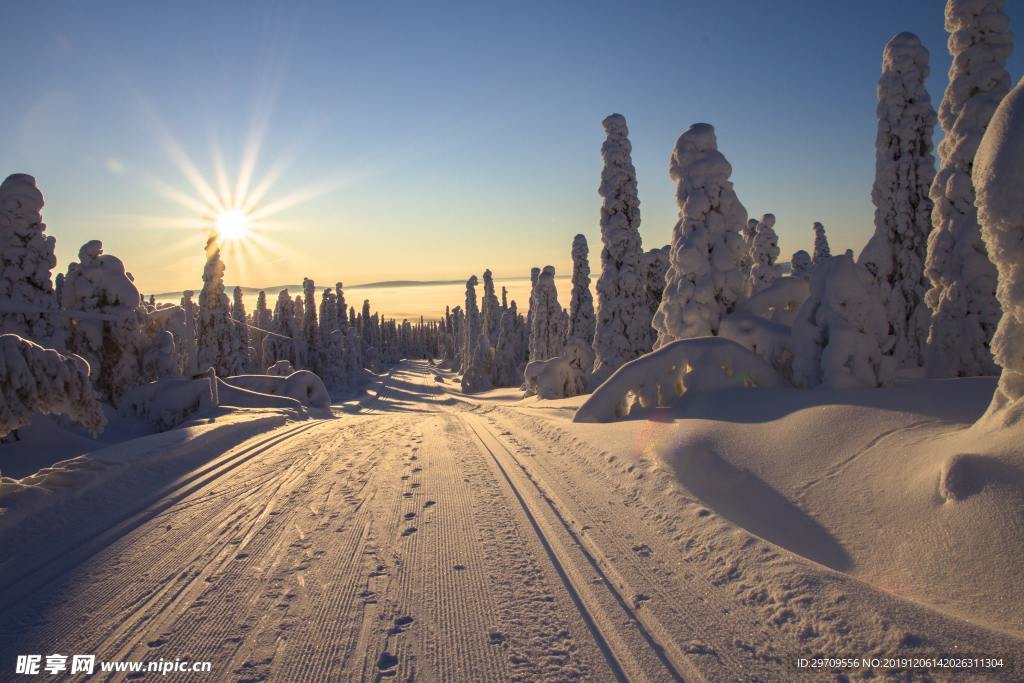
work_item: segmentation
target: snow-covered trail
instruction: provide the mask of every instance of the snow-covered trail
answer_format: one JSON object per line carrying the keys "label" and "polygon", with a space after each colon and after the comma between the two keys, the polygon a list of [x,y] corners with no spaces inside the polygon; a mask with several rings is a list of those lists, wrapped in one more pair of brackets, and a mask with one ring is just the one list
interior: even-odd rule
{"label": "snow-covered trail", "polygon": [[[5,587],[27,593],[0,613],[0,659],[6,666],[18,654],[81,653],[107,660],[183,659],[212,662],[212,680],[279,681],[378,680],[391,677],[428,681],[547,680],[786,680],[798,675],[792,661],[810,646],[804,630],[789,627],[804,618],[844,635],[847,648],[876,648],[901,631],[873,614],[890,603],[840,580],[819,565],[786,564],[788,574],[772,574],[779,550],[738,530],[720,532],[708,543],[678,527],[678,514],[659,515],[600,463],[593,446],[529,409],[451,392],[426,363],[408,362],[396,369],[365,409],[331,420],[291,424],[248,440],[188,477],[183,484],[68,555],[55,574]],[[934,614],[913,609],[914,626],[931,627]],[[939,624],[927,632],[938,634],[963,625]],[[841,597],[825,605],[821,595],[833,589]],[[859,604],[857,611],[843,608],[844,594]],[[195,674],[171,675],[169,680],[199,680]]]}

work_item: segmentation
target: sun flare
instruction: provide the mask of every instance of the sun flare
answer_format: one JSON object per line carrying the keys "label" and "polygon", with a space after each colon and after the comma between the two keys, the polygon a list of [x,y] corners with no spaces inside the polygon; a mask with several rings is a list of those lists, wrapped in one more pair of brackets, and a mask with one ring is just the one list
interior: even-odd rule
{"label": "sun flare", "polygon": [[216,227],[218,235],[225,241],[239,241],[244,239],[250,235],[250,224],[248,216],[240,209],[235,208],[223,210],[219,213],[216,220]]}

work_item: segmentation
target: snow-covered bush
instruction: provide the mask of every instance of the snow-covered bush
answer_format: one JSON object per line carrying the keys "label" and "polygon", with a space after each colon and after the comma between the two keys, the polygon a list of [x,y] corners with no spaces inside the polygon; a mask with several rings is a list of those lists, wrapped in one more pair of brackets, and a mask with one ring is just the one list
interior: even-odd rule
{"label": "snow-covered bush", "polygon": [[[601,255],[601,273],[596,285],[597,297],[597,321],[594,339],[595,361],[595,377],[600,381],[624,363],[646,352],[650,344],[649,322],[643,312],[646,306],[645,274],[642,267],[642,244],[639,232],[640,216],[636,174],[631,158],[631,148],[625,119],[620,114],[611,114],[602,123],[607,136],[601,151],[604,163],[599,191],[603,201],[600,213],[601,236],[603,245]],[[531,354],[531,360],[539,359]]]}
{"label": "snow-covered bush", "polygon": [[270,375],[242,375],[229,377],[222,380],[228,385],[258,393],[292,398],[307,406],[319,408],[329,408],[331,401],[330,395],[321,379],[316,374],[306,370],[298,370],[286,376]]}
{"label": "snow-covered bush", "polygon": [[56,263],[54,237],[45,234],[46,226],[42,221],[43,196],[32,176],[25,174],[14,174],[7,177],[0,186],[0,300],[4,301],[0,315],[0,333],[13,333],[49,346],[63,347],[63,325],[59,317],[58,300],[55,296],[51,273]]}
{"label": "snow-covered bush", "polygon": [[562,309],[558,303],[557,290],[554,280],[555,274],[554,266],[544,266],[535,286],[530,308],[532,313],[531,327],[529,339],[529,360],[545,360],[558,356],[561,352],[565,337],[562,322]]}
{"label": "snow-covered bush", "polygon": [[795,385],[808,388],[822,386],[830,388],[871,387],[886,385],[891,381],[894,365],[890,356],[885,355],[893,343],[884,309],[870,285],[870,275],[845,255],[822,261],[815,270],[810,283],[810,295],[800,308],[792,328],[793,376]]}
{"label": "snow-covered bush", "polygon": [[998,415],[1004,424],[1019,421],[1024,412],[1024,329],[1024,187],[1024,78],[998,107],[991,120],[976,155],[972,173],[977,195],[978,216],[989,255],[998,272],[998,299],[1003,312],[991,345],[995,361],[1002,369],[998,386],[988,413]]}
{"label": "snow-covered bush", "polygon": [[138,386],[126,392],[119,405],[118,410],[121,415],[139,417],[161,431],[172,429],[198,413],[205,412],[217,407],[216,394],[212,385],[213,378],[207,376],[198,378],[169,377]]}
{"label": "snow-covered bush", "polygon": [[814,222],[812,228],[814,233],[813,264],[816,267],[831,256],[830,248],[825,229],[823,224],[819,222]]}
{"label": "snow-covered bush", "polygon": [[929,193],[934,204],[925,269],[931,286],[925,297],[932,314],[925,363],[930,376],[969,376],[998,373],[998,368],[992,359],[989,344],[1001,314],[996,297],[996,271],[988,257],[978,224],[974,185],[971,178],[974,157],[993,112],[1011,85],[1006,63],[1012,49],[1012,35],[1008,29],[1009,20],[1003,11],[1003,0],[947,0],[944,26],[949,33],[948,47],[953,57],[948,84],[937,115],[945,134],[938,147],[940,164]]}
{"label": "snow-covered bush", "polygon": [[916,35],[904,32],[896,35],[885,45],[881,77],[877,89],[878,93],[875,179],[872,194],[875,231],[857,260],[872,276],[873,284],[885,308],[894,340],[890,353],[898,365],[916,367],[922,365],[924,343],[927,338],[930,314],[924,301],[928,283],[923,271],[933,206],[928,194],[934,175],[932,144],[935,115],[925,84],[929,71],[929,54]]}
{"label": "snow-covered bush", "polygon": [[2,334],[0,338],[0,438],[28,424],[33,413],[64,415],[83,426],[95,435],[103,429],[106,421],[90,382],[88,365],[81,357],[64,355],[13,334]]}
{"label": "snow-covered bush", "polygon": [[749,252],[749,258],[750,264],[748,289],[750,294],[755,294],[769,287],[780,275],[776,262],[780,252],[778,245],[778,237],[774,229],[775,217],[772,213],[765,213],[757,224],[755,234],[750,243]]}
{"label": "snow-covered bush", "polygon": [[660,306],[652,322],[658,333],[657,347],[675,340],[716,334],[721,318],[731,312],[744,295],[746,278],[741,269],[744,242],[740,232],[747,221],[746,211],[737,198],[730,181],[731,165],[718,150],[714,127],[698,122],[680,135],[670,161],[669,175],[677,184],[677,202],[680,217],[673,231],[669,268]]}
{"label": "snow-covered bush", "polygon": [[219,376],[227,376],[243,372],[246,364],[246,355],[237,329],[232,320],[223,280],[225,267],[220,255],[220,246],[212,233],[208,238],[206,246],[206,262],[203,274],[203,286],[199,298],[199,316],[197,326],[197,362],[200,368],[213,367]]}
{"label": "snow-covered bush", "polygon": [[755,353],[763,359],[784,378],[789,382],[792,378],[792,331],[789,325],[748,313],[736,312],[722,319],[720,325],[719,336],[733,341]]}
{"label": "snow-covered bush", "polygon": [[572,245],[572,289],[569,310],[570,317],[568,331],[568,337],[582,340],[588,344],[592,344],[596,325],[593,299],[590,289],[590,281],[589,250],[586,238],[583,234],[577,234],[574,238]]}
{"label": "snow-covered bush", "polygon": [[624,365],[595,390],[577,411],[574,418],[574,422],[607,422],[630,414],[634,406],[646,407],[663,406],[685,393],[749,387],[771,388],[785,384],[775,370],[757,355],[731,340],[717,337],[701,337],[674,341]]}
{"label": "snow-covered bush", "polygon": [[568,362],[562,357],[556,357],[545,360],[531,361],[526,366],[524,373],[524,388],[526,397],[536,395],[539,399],[551,400],[575,396],[585,391],[586,385],[578,370],[570,366]]}
{"label": "snow-covered bush", "polygon": [[802,279],[809,280],[813,266],[813,262],[809,253],[804,250],[798,250],[791,256],[791,272],[793,277]]}

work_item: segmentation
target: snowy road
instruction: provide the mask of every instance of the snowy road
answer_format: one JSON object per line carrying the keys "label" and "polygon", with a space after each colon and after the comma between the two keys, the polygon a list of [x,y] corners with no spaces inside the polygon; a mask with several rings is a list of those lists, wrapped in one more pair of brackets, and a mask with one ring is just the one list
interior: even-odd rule
{"label": "snowy road", "polygon": [[361,412],[329,420],[291,424],[240,444],[67,557],[54,577],[23,581],[24,593],[0,617],[0,679],[6,679],[17,653],[93,653],[103,660],[183,659],[212,662],[212,675],[167,675],[166,680],[318,681],[400,679],[466,681],[511,680],[779,680],[794,675],[787,658],[801,649],[798,636],[765,620],[754,601],[738,600],[728,572],[700,576],[695,569],[708,553],[680,547],[677,537],[647,519],[651,513],[599,469],[587,466],[584,443],[522,409],[453,396],[425,363],[406,363],[393,373],[377,399]]}

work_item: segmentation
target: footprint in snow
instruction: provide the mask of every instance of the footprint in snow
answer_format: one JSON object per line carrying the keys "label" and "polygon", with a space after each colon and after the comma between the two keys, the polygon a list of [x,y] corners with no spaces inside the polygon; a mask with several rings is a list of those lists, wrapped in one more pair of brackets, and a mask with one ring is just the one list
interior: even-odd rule
{"label": "footprint in snow", "polygon": [[399,661],[397,657],[387,651],[383,651],[378,660],[377,666],[379,670],[386,671],[395,668]]}
{"label": "footprint in snow", "polygon": [[417,532],[417,528],[412,526],[407,528],[402,532],[402,536],[404,537],[409,536]]}
{"label": "footprint in snow", "polygon": [[405,513],[404,517],[406,520],[410,520],[416,517],[416,513],[414,512],[407,512],[409,513]]}
{"label": "footprint in snow", "polygon": [[428,508],[433,506],[436,504],[434,500],[429,500],[424,503],[424,508]]}

